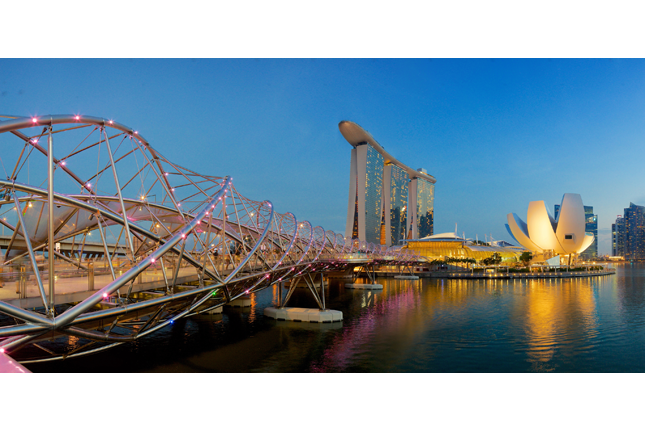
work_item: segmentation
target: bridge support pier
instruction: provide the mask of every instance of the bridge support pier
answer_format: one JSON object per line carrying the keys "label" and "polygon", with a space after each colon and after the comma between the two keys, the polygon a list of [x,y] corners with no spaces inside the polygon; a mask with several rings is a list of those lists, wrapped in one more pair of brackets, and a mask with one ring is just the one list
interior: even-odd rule
{"label": "bridge support pier", "polygon": [[302,308],[290,308],[286,307],[282,308],[268,307],[264,309],[264,315],[267,317],[278,320],[301,322],[322,323],[330,323],[344,320],[341,311],[326,309],[326,310]]}
{"label": "bridge support pier", "polygon": [[[374,265],[371,265],[371,272],[369,267],[364,266],[357,272],[353,272],[352,283],[346,283],[343,285],[347,288],[358,289],[381,290],[384,288],[381,284],[376,283],[376,277],[374,267]],[[368,278],[370,282],[362,283],[357,283],[358,278],[362,271],[366,273]]]}
{"label": "bridge support pier", "polygon": [[[314,281],[315,275],[312,277],[311,273],[307,273],[302,276],[292,279],[290,286],[284,301],[282,299],[282,281],[277,284],[278,294],[277,307],[268,307],[264,309],[264,316],[278,320],[301,322],[324,323],[329,323],[342,321],[343,317],[341,311],[326,309],[325,298],[325,286],[323,273],[319,271],[320,275],[320,295],[318,292]],[[296,308],[290,308],[286,306],[293,292],[297,286],[303,279],[317,303],[320,309]]]}

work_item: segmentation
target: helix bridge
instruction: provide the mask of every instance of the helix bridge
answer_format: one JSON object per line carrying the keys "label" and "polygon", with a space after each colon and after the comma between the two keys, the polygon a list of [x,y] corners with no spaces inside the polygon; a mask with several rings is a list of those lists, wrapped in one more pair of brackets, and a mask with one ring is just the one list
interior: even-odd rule
{"label": "helix bridge", "polygon": [[279,288],[279,307],[286,306],[297,282],[304,281],[320,309],[324,310],[324,281],[320,290],[314,283],[326,273],[365,270],[381,265],[408,267],[419,263],[419,256],[400,247],[388,247],[347,238],[295,217],[293,213],[277,213],[270,201],[253,201],[237,191],[231,177],[208,176],[175,164],[160,153],[138,131],[106,118],[75,115],[51,115],[34,117],[3,116],[0,122],[0,163],[6,179],[0,179],[0,221],[2,225],[0,269],[0,352],[24,364],[65,359],[95,353],[150,335],[182,318],[211,312],[236,299],[267,288]]}

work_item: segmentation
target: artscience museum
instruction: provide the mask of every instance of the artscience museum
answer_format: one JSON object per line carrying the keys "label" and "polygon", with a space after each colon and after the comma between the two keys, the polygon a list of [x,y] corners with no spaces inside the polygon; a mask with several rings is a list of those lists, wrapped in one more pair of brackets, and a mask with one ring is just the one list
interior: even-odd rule
{"label": "artscience museum", "polygon": [[544,201],[534,201],[529,203],[526,223],[515,213],[508,214],[506,227],[509,233],[520,245],[532,252],[534,261],[543,261],[558,256],[568,258],[568,264],[593,243],[595,237],[590,233],[585,233],[585,213],[581,195],[568,193],[563,196],[561,208],[555,220],[547,211]]}

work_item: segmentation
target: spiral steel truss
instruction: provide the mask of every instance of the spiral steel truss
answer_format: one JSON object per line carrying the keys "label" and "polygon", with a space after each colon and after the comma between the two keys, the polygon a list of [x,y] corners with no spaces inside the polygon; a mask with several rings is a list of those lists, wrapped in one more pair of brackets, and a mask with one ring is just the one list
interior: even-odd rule
{"label": "spiral steel truss", "polygon": [[[235,189],[232,178],[202,175],[169,161],[135,130],[106,118],[72,115],[51,115],[33,118],[7,117],[0,122],[0,159],[6,179],[0,179],[0,223],[10,234],[3,236],[0,313],[0,352],[9,353],[24,363],[53,360],[89,354],[144,337],[184,317],[209,312],[241,296],[289,280],[331,270],[345,270],[353,264],[387,264],[410,265],[419,261],[419,257],[406,250],[355,241],[297,219],[292,213],[278,214],[270,202],[248,200]],[[102,250],[88,257],[87,246],[98,239],[93,248]],[[321,299],[312,288],[320,307],[324,309],[324,290]]]}

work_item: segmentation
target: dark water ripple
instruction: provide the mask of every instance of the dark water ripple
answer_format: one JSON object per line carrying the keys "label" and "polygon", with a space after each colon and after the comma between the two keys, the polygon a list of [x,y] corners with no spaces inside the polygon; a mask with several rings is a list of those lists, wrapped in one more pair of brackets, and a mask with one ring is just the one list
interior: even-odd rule
{"label": "dark water ripple", "polygon": [[[618,265],[616,276],[569,280],[434,280],[409,281],[381,280],[385,288],[379,292],[344,289],[341,285],[332,283],[327,294],[328,308],[342,310],[345,318],[342,324],[322,325],[273,321],[263,317],[263,309],[276,301],[275,290],[266,290],[254,295],[254,307],[243,309],[229,308],[221,315],[183,320],[149,338],[93,356],[56,363],[29,365],[30,370],[40,372],[442,372],[645,372],[645,264]],[[293,295],[291,306],[315,307],[315,303],[303,289]]]}

